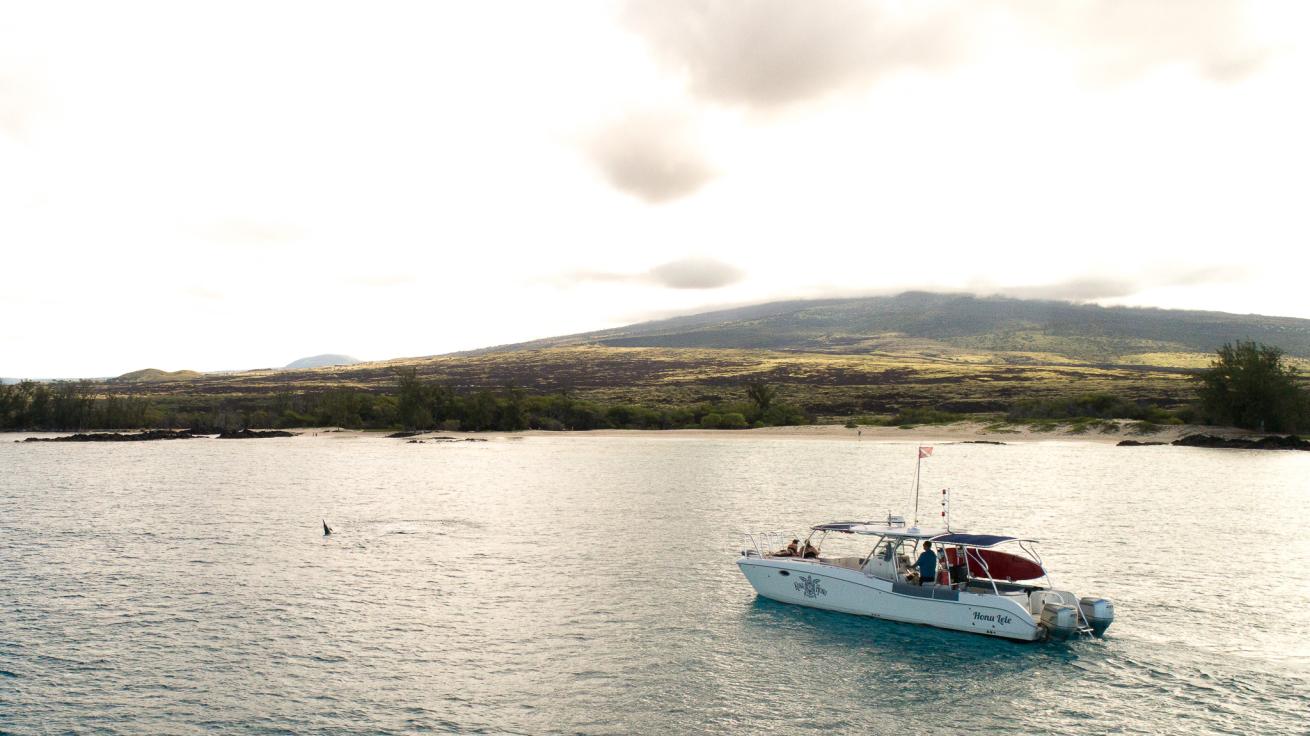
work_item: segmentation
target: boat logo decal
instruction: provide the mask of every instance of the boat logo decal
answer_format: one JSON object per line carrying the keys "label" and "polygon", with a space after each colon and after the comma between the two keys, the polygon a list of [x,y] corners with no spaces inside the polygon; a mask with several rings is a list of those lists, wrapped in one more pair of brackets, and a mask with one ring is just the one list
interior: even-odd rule
{"label": "boat logo decal", "polygon": [[975,621],[981,620],[1003,625],[1010,624],[1012,619],[1008,616],[1001,614],[989,615],[974,611],[973,616]]}
{"label": "boat logo decal", "polygon": [[802,576],[794,585],[795,589],[802,592],[808,598],[816,598],[820,595],[827,596],[827,591],[821,585],[819,576]]}

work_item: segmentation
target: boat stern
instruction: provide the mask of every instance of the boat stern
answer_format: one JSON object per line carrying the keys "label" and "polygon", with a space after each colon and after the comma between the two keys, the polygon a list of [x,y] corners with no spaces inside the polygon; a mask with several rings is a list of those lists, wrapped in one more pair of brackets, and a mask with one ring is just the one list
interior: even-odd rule
{"label": "boat stern", "polygon": [[1114,607],[1110,601],[1097,597],[1087,597],[1077,598],[1072,592],[1041,589],[1030,594],[1030,610],[1038,620],[1047,638],[1061,640],[1082,635],[1102,636],[1114,620]]}
{"label": "boat stern", "polygon": [[1114,607],[1112,602],[1104,598],[1090,597],[1082,597],[1079,602],[1079,610],[1087,625],[1091,628],[1093,635],[1098,637],[1102,636],[1114,620]]}

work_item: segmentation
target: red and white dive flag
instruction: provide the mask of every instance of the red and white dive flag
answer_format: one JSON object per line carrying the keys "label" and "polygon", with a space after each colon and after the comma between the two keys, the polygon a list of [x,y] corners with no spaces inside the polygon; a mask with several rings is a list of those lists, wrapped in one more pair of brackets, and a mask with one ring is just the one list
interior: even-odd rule
{"label": "red and white dive flag", "polygon": [[922,446],[918,448],[919,452],[918,456],[920,459],[932,456],[933,448],[931,447],[926,447]]}

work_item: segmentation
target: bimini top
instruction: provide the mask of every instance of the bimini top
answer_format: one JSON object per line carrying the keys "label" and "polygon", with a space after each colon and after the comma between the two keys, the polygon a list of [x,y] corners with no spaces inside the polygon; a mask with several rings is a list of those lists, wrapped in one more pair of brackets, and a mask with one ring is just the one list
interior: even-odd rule
{"label": "bimini top", "polygon": [[917,527],[907,527],[903,521],[890,523],[880,522],[835,522],[813,526],[812,531],[835,532],[853,534],[874,535],[916,539],[930,539],[947,534],[947,530],[939,529],[921,529]]}
{"label": "bimini top", "polygon": [[983,548],[993,547],[1005,542],[1014,541],[1033,542],[1037,540],[1023,539],[1009,536],[981,534],[947,533],[932,537],[931,541],[949,545],[964,545]]}
{"label": "bimini top", "polygon": [[842,522],[834,522],[812,526],[812,531],[823,531],[847,533],[854,533],[855,527],[862,527],[871,524],[871,522],[851,521],[846,521]]}
{"label": "bimini top", "polygon": [[829,523],[813,526],[812,531],[885,536],[912,539],[925,539],[947,545],[962,545],[983,548],[990,548],[1009,541],[1036,542],[1036,540],[1001,535],[973,534],[936,529],[921,529],[917,527],[908,527],[902,522],[897,523],[844,521]]}

